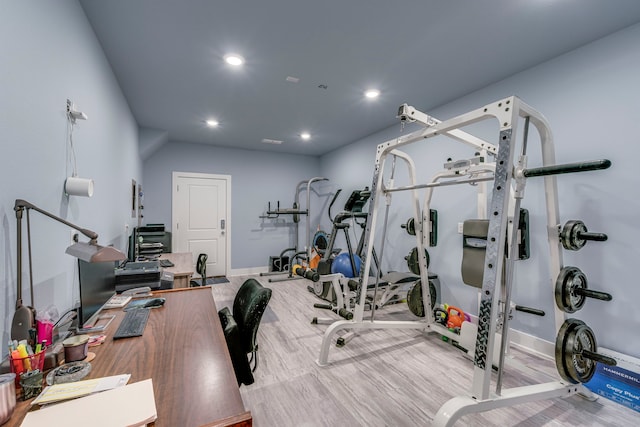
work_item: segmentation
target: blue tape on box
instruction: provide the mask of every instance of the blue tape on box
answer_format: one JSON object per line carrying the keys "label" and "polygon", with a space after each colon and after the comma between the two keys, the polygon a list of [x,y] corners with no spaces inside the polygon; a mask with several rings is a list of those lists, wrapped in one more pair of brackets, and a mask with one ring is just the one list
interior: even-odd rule
{"label": "blue tape on box", "polygon": [[609,366],[598,363],[596,371],[593,377],[585,386],[593,392],[599,395],[628,407],[636,411],[640,412],[640,360],[618,353],[606,349],[600,348],[598,352],[613,357],[618,362],[618,366]]}

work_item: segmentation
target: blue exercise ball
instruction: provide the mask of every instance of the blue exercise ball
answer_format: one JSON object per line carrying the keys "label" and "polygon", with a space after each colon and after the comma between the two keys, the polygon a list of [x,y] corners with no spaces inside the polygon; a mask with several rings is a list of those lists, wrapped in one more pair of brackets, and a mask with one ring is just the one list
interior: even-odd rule
{"label": "blue exercise ball", "polygon": [[352,278],[359,275],[360,271],[361,261],[360,257],[357,255],[353,255],[356,271],[354,274],[352,267],[350,259],[348,253],[344,252],[335,257],[331,265],[331,273],[335,274],[339,273],[343,275],[348,278]]}

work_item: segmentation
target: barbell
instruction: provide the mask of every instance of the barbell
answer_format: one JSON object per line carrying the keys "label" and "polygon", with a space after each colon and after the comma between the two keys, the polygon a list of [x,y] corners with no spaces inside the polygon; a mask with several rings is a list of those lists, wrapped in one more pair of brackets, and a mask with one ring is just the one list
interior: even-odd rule
{"label": "barbell", "polygon": [[586,301],[586,298],[592,298],[604,301],[612,301],[611,294],[599,291],[589,290],[586,276],[578,267],[563,267],[557,278],[555,289],[555,300],[558,308],[568,313],[572,313],[582,308]]}
{"label": "barbell", "polygon": [[558,372],[563,379],[572,383],[584,383],[589,381],[595,373],[598,362],[613,366],[617,364],[616,360],[610,357],[597,353],[597,344],[595,336],[592,330],[583,322],[577,319],[567,319],[563,324],[560,329],[557,336],[555,346],[555,361]]}

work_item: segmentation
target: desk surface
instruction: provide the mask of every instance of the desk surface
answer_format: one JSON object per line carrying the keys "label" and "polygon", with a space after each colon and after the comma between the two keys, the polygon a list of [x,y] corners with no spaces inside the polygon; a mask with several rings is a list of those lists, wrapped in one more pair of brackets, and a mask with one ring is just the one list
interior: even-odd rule
{"label": "desk surface", "polygon": [[169,259],[175,266],[165,268],[163,269],[174,274],[174,281],[173,288],[186,288],[190,286],[190,281],[193,274],[193,256],[191,252],[187,252],[183,253],[165,253],[160,256],[160,259]]}
{"label": "desk surface", "polygon": [[[108,310],[117,316],[108,327],[105,333],[107,337],[103,345],[89,349],[97,356],[92,362],[92,370],[87,379],[119,374],[131,373],[130,383],[152,378],[158,416],[155,426],[224,426],[231,425],[252,426],[251,414],[244,408],[210,287],[187,288],[156,293],[168,299],[163,307],[151,310],[150,317],[142,337],[115,340],[111,339],[125,313],[120,310]],[[28,402],[20,402],[7,426],[19,425],[29,407]]]}
{"label": "desk surface", "polygon": [[166,270],[172,272],[177,276],[182,275],[188,275],[190,276],[194,274],[193,257],[191,252],[186,252],[182,253],[164,253],[160,255],[159,259],[167,259],[171,261],[175,266],[164,268]]}

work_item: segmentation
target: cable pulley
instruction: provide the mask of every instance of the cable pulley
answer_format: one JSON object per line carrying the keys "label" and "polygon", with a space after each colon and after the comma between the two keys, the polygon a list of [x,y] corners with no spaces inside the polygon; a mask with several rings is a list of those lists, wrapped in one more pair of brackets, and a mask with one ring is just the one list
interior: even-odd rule
{"label": "cable pulley", "polygon": [[556,281],[555,292],[555,300],[558,308],[568,313],[572,313],[582,308],[586,301],[586,298],[592,298],[604,301],[611,301],[613,297],[609,294],[604,292],[589,290],[586,276],[578,267],[563,267]]}

